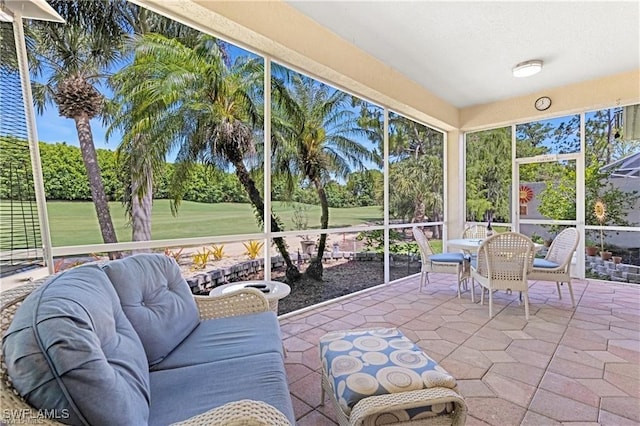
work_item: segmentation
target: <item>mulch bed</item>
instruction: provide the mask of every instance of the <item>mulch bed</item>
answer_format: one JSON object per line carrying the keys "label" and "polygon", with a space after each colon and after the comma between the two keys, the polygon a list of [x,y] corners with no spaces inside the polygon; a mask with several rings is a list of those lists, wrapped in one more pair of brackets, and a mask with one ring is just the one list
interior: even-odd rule
{"label": "mulch bed", "polygon": [[[323,281],[316,281],[303,275],[302,279],[290,285],[291,289],[290,295],[280,300],[278,306],[278,315],[294,311],[345,295],[384,283],[384,274],[383,263],[375,261],[356,261],[343,259],[324,264]],[[420,272],[419,265],[414,262],[409,266],[405,265],[391,266],[390,271],[390,280],[394,280]],[[284,281],[284,273],[280,271],[272,271],[272,279],[276,281]],[[263,279],[263,272],[249,278],[257,280]],[[300,266],[301,273],[306,269],[306,264]]]}

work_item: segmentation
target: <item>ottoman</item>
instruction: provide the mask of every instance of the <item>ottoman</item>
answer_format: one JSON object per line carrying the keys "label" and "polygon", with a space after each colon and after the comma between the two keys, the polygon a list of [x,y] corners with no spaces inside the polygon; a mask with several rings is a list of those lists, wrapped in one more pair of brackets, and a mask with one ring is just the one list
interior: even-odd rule
{"label": "ottoman", "polygon": [[332,398],[340,425],[420,424],[461,425],[465,423],[467,409],[463,397],[458,393],[455,379],[396,328],[380,328],[367,330],[351,330],[331,332],[323,336],[319,341],[322,370],[322,403],[326,392]]}

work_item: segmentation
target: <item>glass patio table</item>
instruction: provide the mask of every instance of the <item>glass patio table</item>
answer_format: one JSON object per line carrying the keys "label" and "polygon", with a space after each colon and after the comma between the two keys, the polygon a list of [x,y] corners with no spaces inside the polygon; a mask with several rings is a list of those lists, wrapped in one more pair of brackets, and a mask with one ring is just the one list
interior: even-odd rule
{"label": "glass patio table", "polygon": [[482,243],[483,239],[473,238],[463,238],[459,239],[452,239],[447,241],[448,250],[453,249],[458,249],[463,251],[467,253],[476,252]]}
{"label": "glass patio table", "polygon": [[[468,239],[462,238],[460,239],[455,239],[447,240],[447,246],[449,250],[454,249],[458,249],[463,251],[466,253],[473,253],[475,254],[482,243],[484,239],[472,238]],[[544,245],[538,243],[534,243],[535,251],[539,251]]]}

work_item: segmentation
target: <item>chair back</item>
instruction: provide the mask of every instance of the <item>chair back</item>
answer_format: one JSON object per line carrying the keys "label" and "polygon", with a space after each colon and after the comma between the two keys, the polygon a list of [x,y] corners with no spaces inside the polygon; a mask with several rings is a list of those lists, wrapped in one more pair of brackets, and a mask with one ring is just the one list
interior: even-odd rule
{"label": "chair back", "polygon": [[417,225],[412,228],[413,235],[419,247],[422,260],[423,264],[429,263],[429,256],[433,255],[434,253],[424,233]]}
{"label": "chair back", "polygon": [[566,228],[558,234],[552,243],[545,258],[547,260],[557,263],[564,269],[570,267],[573,254],[575,251],[579,242],[580,236],[576,228]]}
{"label": "chair back", "polygon": [[507,289],[518,290],[527,284],[527,274],[531,271],[535,250],[533,242],[525,235],[514,232],[508,232],[493,235],[484,240],[478,249],[477,272],[491,281],[491,287],[495,289]]}
{"label": "chair back", "polygon": [[487,227],[480,225],[473,225],[466,228],[463,232],[463,238],[468,239],[483,239],[487,238]]}

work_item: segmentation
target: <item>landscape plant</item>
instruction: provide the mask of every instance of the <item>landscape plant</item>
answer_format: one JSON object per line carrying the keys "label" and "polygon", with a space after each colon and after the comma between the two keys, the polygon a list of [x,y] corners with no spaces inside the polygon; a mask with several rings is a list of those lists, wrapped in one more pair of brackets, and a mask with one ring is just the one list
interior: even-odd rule
{"label": "landscape plant", "polygon": [[178,264],[182,257],[183,248],[179,248],[178,250],[172,250],[169,248],[165,248],[164,253],[167,256],[172,257]]}
{"label": "landscape plant", "polygon": [[[287,88],[292,104],[273,109],[275,115],[284,122],[273,135],[273,161],[275,173],[284,176],[286,194],[292,196],[296,184],[302,179],[306,180],[316,191],[321,208],[320,229],[329,229],[329,205],[326,188],[332,177],[346,178],[353,169],[365,170],[364,160],[375,160],[375,155],[359,142],[355,137],[359,135],[366,135],[366,131],[358,126],[355,116],[349,107],[352,101],[351,95],[331,88],[310,78],[296,74]],[[327,233],[321,233],[317,246],[317,255],[311,259],[304,274],[321,281],[323,272],[322,257],[326,247]]]}
{"label": "landscape plant", "polygon": [[211,254],[215,260],[221,260],[224,256],[224,244],[218,245],[213,244],[210,250]]}
{"label": "landscape plant", "polygon": [[[165,172],[165,158],[168,152],[168,138],[151,137],[145,130],[148,117],[154,113],[145,107],[148,98],[137,96],[139,92],[129,92],[121,86],[126,86],[120,75],[130,76],[125,66],[125,71],[118,72],[109,81],[115,95],[110,105],[111,113],[110,119],[111,124],[107,132],[107,139],[116,130],[123,134],[117,152],[121,179],[125,187],[121,198],[125,206],[130,221],[133,241],[145,241],[151,239],[151,214],[155,177]],[[150,33],[158,33],[184,40],[194,39],[198,34],[197,30],[128,2],[129,6],[122,9],[132,33],[139,36]],[[140,74],[136,77],[144,80],[152,79],[153,75]],[[136,46],[132,43],[125,43],[124,47],[128,52]],[[134,49],[134,56],[138,53]],[[132,60],[135,65],[136,58]]]}
{"label": "landscape plant", "polygon": [[[441,132],[395,113],[390,113],[388,117],[389,185],[394,190],[389,192],[389,213],[391,217],[407,222],[441,221],[444,210],[443,197],[444,186],[443,175],[443,166],[444,138]],[[370,141],[376,144],[376,152],[384,152],[384,130],[382,112],[379,108],[372,106],[360,100],[360,116],[357,123],[368,130],[367,135]],[[383,196],[382,185],[375,184],[375,199],[378,204],[382,204]],[[436,237],[440,237],[440,226],[435,226],[434,233]]]}
{"label": "landscape plant", "polygon": [[[494,129],[467,134],[466,153],[466,221],[481,221],[489,219],[493,222],[509,222],[511,181],[511,127]],[[488,210],[493,214],[488,219],[485,215]]]}
{"label": "landscape plant", "polygon": [[[363,240],[364,250],[368,252],[380,253],[384,253],[384,230],[374,230],[370,231],[359,232],[355,239],[362,242]],[[403,234],[395,229],[389,229],[389,243],[390,251],[394,252],[398,252],[398,242],[403,240]]]}
{"label": "landscape plant", "polygon": [[245,253],[249,258],[253,260],[254,259],[259,255],[265,243],[261,242],[252,240],[251,241],[244,243],[243,244],[246,250]]}
{"label": "landscape plant", "polygon": [[[184,192],[184,184],[196,163],[203,163],[213,168],[225,168],[232,169],[245,190],[260,224],[265,220],[264,201],[250,172],[247,160],[255,156],[257,139],[256,130],[261,128],[262,117],[260,108],[264,66],[261,59],[239,57],[231,64],[215,38],[201,33],[193,39],[183,40],[169,38],[159,34],[146,34],[134,37],[135,62],[119,75],[120,88],[129,98],[145,100],[143,109],[136,112],[140,118],[138,131],[150,140],[160,140],[162,146],[168,150],[178,148],[173,179],[170,192],[173,199],[172,207],[176,212]],[[290,258],[284,238],[275,237],[274,241],[287,266],[287,280],[293,283],[301,274]],[[271,213],[269,218],[272,232],[282,232],[281,224]],[[274,77],[273,81],[276,86],[280,83]],[[153,76],[146,80],[139,76]],[[154,117],[145,121],[144,117]]]}
{"label": "landscape plant", "polygon": [[198,251],[192,255],[192,269],[204,269],[207,265],[209,261],[209,257],[211,256],[211,251],[204,247],[203,247],[202,251]]}

